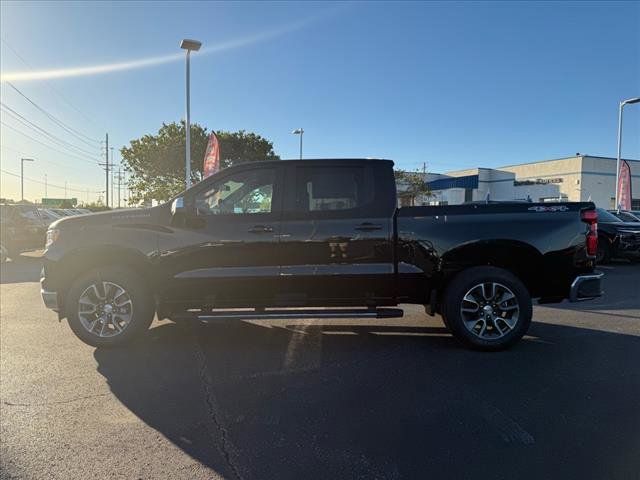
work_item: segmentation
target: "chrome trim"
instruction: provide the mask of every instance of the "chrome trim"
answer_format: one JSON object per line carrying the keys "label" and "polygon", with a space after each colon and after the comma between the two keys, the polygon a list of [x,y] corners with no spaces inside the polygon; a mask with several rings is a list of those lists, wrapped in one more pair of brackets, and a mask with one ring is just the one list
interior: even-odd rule
{"label": "chrome trim", "polygon": [[584,300],[588,300],[602,295],[603,291],[600,291],[600,294],[596,296],[579,298],[578,295],[580,285],[586,281],[591,280],[601,280],[605,273],[597,272],[592,274],[586,275],[577,276],[571,284],[569,300],[573,302]]}
{"label": "chrome trim", "polygon": [[59,309],[58,300],[58,296],[57,292],[53,292],[47,291],[41,288],[41,294],[45,307],[57,312]]}
{"label": "chrome trim", "polygon": [[290,309],[241,311],[235,310],[229,311],[225,310],[206,312],[187,312],[177,315],[171,318],[183,320],[196,319],[205,323],[211,323],[216,321],[239,320],[280,319],[334,318],[398,318],[403,317],[404,311],[398,308],[371,308],[365,309],[356,308],[352,309]]}

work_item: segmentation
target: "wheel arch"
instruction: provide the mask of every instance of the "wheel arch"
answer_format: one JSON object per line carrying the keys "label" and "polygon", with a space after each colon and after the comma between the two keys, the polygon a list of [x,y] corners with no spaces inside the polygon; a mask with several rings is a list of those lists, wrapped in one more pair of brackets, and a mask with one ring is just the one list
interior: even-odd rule
{"label": "wheel arch", "polygon": [[[108,266],[121,266],[132,270],[142,277],[148,287],[155,293],[157,280],[152,273],[151,262],[146,256],[136,250],[119,246],[95,246],[78,249],[69,252],[56,262],[56,273],[55,282],[59,295],[59,299],[62,303],[66,294],[77,277],[90,270]],[[62,305],[60,312],[64,312]]]}
{"label": "wheel arch", "polygon": [[442,270],[446,285],[457,275],[468,268],[479,266],[492,266],[505,269],[513,274],[523,282],[533,298],[540,287],[541,280],[539,271],[543,264],[544,256],[540,251],[531,245],[521,241],[504,239],[503,240],[484,240],[467,243],[451,249],[442,256]]}

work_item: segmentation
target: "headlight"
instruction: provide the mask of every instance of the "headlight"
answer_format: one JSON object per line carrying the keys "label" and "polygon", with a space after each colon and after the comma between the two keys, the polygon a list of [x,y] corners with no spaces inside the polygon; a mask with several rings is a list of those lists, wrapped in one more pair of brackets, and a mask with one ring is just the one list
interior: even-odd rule
{"label": "headlight", "polygon": [[53,243],[57,241],[58,238],[60,233],[59,229],[50,229],[48,230],[47,231],[45,248],[49,248]]}

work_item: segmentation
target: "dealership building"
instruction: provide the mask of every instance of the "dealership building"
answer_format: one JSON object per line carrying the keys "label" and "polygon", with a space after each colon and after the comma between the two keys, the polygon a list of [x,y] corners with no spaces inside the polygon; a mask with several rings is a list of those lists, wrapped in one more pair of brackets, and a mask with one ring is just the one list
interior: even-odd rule
{"label": "dealership building", "polygon": [[[569,201],[592,201],[598,206],[605,208],[614,208],[614,200],[616,177],[616,158],[600,157],[576,154],[577,156],[521,164],[517,164],[496,168],[480,168],[452,171],[441,174],[430,173],[425,175],[425,180],[431,191],[431,195],[413,199],[413,204],[434,205],[459,204],[470,201],[495,200],[530,200],[536,202]],[[631,169],[633,208],[640,210],[640,160],[627,159]],[[408,200],[400,194],[401,204],[407,204]]]}

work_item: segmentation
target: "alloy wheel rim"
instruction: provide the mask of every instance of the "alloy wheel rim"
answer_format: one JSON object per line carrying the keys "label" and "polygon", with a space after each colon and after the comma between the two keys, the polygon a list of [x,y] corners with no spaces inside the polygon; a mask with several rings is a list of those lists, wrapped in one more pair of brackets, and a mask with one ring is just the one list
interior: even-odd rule
{"label": "alloy wheel rim", "polygon": [[520,310],[518,301],[512,290],[500,283],[494,282],[484,282],[474,286],[466,292],[461,303],[460,312],[465,328],[475,336],[484,340],[497,340],[510,333],[517,326]]}
{"label": "alloy wheel rim", "polygon": [[78,303],[78,316],[81,324],[88,332],[102,338],[114,337],[121,334],[131,322],[133,311],[133,303],[129,294],[123,287],[115,283],[107,281],[102,281],[93,284],[86,288],[80,296]]}

